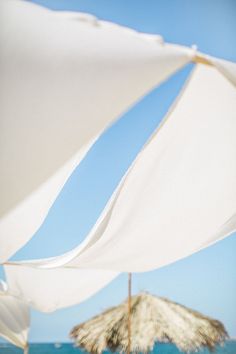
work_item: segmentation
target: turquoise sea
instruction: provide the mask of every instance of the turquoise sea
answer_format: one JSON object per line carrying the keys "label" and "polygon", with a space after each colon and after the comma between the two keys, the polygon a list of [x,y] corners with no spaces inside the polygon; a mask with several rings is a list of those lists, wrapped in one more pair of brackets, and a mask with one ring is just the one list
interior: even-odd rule
{"label": "turquoise sea", "polygon": [[[51,343],[39,344],[35,343],[30,345],[30,349],[29,354],[86,354],[86,352],[82,350],[73,347],[73,344],[65,343],[60,344],[60,346]],[[152,352],[154,354],[182,354],[174,345],[168,344],[157,344]],[[232,340],[227,341],[224,347],[218,347],[214,354],[236,354],[236,341]],[[12,345],[0,343],[0,354],[22,354],[21,350],[12,346]],[[203,350],[198,354],[209,354],[209,351]],[[104,352],[104,354],[108,354],[111,352]]]}

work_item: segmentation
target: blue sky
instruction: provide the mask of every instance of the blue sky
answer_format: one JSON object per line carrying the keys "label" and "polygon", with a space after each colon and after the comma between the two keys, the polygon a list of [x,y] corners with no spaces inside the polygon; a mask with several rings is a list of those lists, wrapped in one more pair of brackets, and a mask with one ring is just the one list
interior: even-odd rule
{"label": "blue sky", "polygon": [[[103,135],[71,177],[53,206],[45,222],[30,242],[12,258],[15,259],[25,259],[58,255],[77,245],[87,234],[118,182],[141,147],[158,124],[181,88],[192,67],[190,65],[139,102]],[[140,31],[161,34],[166,41],[187,45],[196,44],[201,51],[236,62],[235,34],[236,30],[236,2],[232,0],[98,0],[36,0],[33,2],[55,9],[74,10],[91,13],[100,18],[128,26]],[[236,336],[236,308],[235,304],[236,294],[236,259],[235,255],[236,245],[236,237],[233,235],[211,247],[176,263],[155,271],[141,274],[135,274],[133,278],[133,293],[144,290],[169,298],[223,321],[231,336]],[[73,325],[85,320],[109,306],[117,304],[127,296],[127,275],[123,274],[104,289],[82,304],[50,314],[42,314],[33,310],[30,341],[68,341],[68,333]],[[0,269],[0,275],[4,273]]]}

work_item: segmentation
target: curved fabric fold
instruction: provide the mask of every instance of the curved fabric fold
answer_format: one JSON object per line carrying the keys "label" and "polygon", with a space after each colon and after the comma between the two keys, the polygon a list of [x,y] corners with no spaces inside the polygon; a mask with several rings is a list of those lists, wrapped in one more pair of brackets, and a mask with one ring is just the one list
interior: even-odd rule
{"label": "curved fabric fold", "polygon": [[[77,269],[67,268],[43,269],[25,266],[19,266],[13,263],[4,267],[6,272],[7,279],[9,287],[14,294],[20,298],[25,299],[29,305],[38,310],[44,312],[51,312],[56,310],[83,302],[96,293],[116,278],[119,274],[118,272],[95,269]],[[37,279],[37,287],[35,284],[35,279]]]}
{"label": "curved fabric fold", "polygon": [[8,292],[6,283],[0,280],[0,336],[7,340],[13,344],[23,349],[27,347],[27,341],[30,322],[29,307],[22,301],[14,297]]}
{"label": "curved fabric fold", "polygon": [[235,218],[236,208],[236,91],[234,86],[230,83],[213,67],[198,65],[195,70],[185,90],[174,109],[169,115],[165,122],[142,151],[126,178],[112,211],[109,221],[99,240],[76,258],[71,259],[68,265],[82,267],[97,267],[122,271],[131,271],[135,272],[155,269],[187,256],[231,233],[236,230],[236,222]]}
{"label": "curved fabric fold", "polygon": [[163,266],[197,251],[233,232],[236,228],[235,216],[236,212],[236,139],[236,89],[215,68],[198,65],[184,91],[162,125],[143,149],[122,181],[90,234],[83,244],[64,255],[43,261],[32,261],[27,264],[48,268],[66,265],[75,267],[107,269],[119,271],[131,271],[135,272],[151,270]]}
{"label": "curved fabric fold", "polygon": [[227,61],[222,59],[214,58],[211,57],[210,59],[212,63],[227,79],[236,86],[236,64],[232,62]]}
{"label": "curved fabric fold", "polygon": [[1,31],[0,35],[1,61],[0,105],[1,109],[0,158],[1,175],[0,188],[1,199],[0,206],[0,262],[4,262],[29,240],[41,225],[49,209],[69,176],[84,156],[94,140],[100,133],[140,98],[176,71],[191,61],[193,50],[180,46],[163,43],[159,36],[140,34],[133,30],[99,20],[88,14],[55,12],[25,1],[4,0],[0,2]]}
{"label": "curved fabric fold", "polygon": [[59,272],[66,267],[72,267],[108,270],[132,272],[143,272],[161,267],[191,254],[223,238],[236,230],[236,120],[236,89],[216,68],[209,66],[197,65],[184,89],[160,127],[144,147],[123,179],[87,239],[77,248],[61,256],[45,260],[22,262],[5,266],[11,291],[25,298],[31,297],[37,307],[37,301],[29,284],[28,274],[48,274],[55,271]]}
{"label": "curved fabric fold", "polygon": [[197,56],[200,60],[204,60],[211,65],[215,66],[232,84],[236,86],[236,63],[210,56],[203,53],[198,52],[197,55]]}

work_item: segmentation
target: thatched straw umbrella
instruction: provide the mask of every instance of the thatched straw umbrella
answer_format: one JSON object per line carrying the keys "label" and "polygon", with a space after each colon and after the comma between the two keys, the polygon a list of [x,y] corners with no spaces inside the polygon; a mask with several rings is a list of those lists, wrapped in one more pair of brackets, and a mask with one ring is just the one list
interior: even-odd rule
{"label": "thatched straw umbrella", "polygon": [[[222,344],[228,335],[222,323],[218,321],[205,316],[184,306],[173,302],[165,298],[157,297],[147,293],[141,293],[131,298],[131,352],[136,353],[140,352],[146,353],[152,350],[155,342],[169,342],[175,344],[181,351],[186,352],[197,351],[203,347],[207,347],[212,352],[217,344]],[[128,303],[126,301],[120,305],[109,309],[88,321],[74,327],[69,335],[75,340],[76,345],[82,347],[90,353],[100,354],[106,349],[113,351],[127,352],[128,348]]]}

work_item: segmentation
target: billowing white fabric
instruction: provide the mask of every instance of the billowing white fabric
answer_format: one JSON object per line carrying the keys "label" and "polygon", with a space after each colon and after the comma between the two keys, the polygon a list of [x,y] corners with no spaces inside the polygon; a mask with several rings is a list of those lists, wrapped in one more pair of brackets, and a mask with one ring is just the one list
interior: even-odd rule
{"label": "billowing white fabric", "polygon": [[[110,201],[88,237],[81,246],[64,255],[45,260],[18,263],[5,266],[11,290],[24,298],[29,298],[38,307],[38,301],[32,292],[28,274],[50,274],[50,270],[60,272],[63,268],[49,269],[55,267],[72,267],[124,271],[140,272],[155,269],[189,255],[215,242],[236,230],[236,91],[234,86],[219,72],[214,67],[197,65],[185,89],[176,103],[172,108],[161,126],[154,134],[139,155],[113,195]],[[46,288],[42,275],[40,287]],[[53,283],[53,272],[51,279]]]}
{"label": "billowing white fabric", "polygon": [[174,109],[141,153],[127,176],[123,185],[119,191],[105,228],[100,236],[96,235],[97,242],[77,257],[73,256],[68,265],[83,267],[97,267],[122,271],[145,271],[158,268],[192,253],[214,242],[236,230],[236,92],[235,87],[214,68],[200,65],[196,67],[193,75],[185,91]]}
{"label": "billowing white fabric", "polygon": [[229,80],[236,86],[236,65],[235,63],[220,59],[210,57],[210,60],[215,67]]}
{"label": "billowing white fabric", "polygon": [[25,303],[18,299],[12,296],[8,291],[6,283],[0,280],[0,336],[17,346],[23,348],[27,347],[27,341],[30,322],[29,307]]}
{"label": "billowing white fabric", "polygon": [[12,292],[19,297],[26,300],[29,305],[42,312],[50,312],[80,303],[89,298],[113,280],[118,274],[118,272],[102,270],[95,270],[63,268],[47,269],[39,269],[25,266],[19,266],[12,264],[5,267],[7,277],[8,285]]}
{"label": "billowing white fabric", "polygon": [[236,86],[236,63],[210,56],[203,53],[197,53],[197,55],[200,59],[207,60],[210,64],[214,66],[230,81]]}
{"label": "billowing white fabric", "polygon": [[5,261],[29,240],[42,223],[50,207],[69,176],[85,154],[98,134],[133,104],[145,94],[190,61],[194,53],[191,49],[175,45],[163,44],[159,36],[142,34],[127,28],[101,21],[87,14],[50,11],[25,1],[16,0],[1,0],[0,4],[1,30],[0,35],[1,57],[0,107],[1,111],[0,158],[1,179],[0,184],[1,201],[0,206],[0,262]]}

